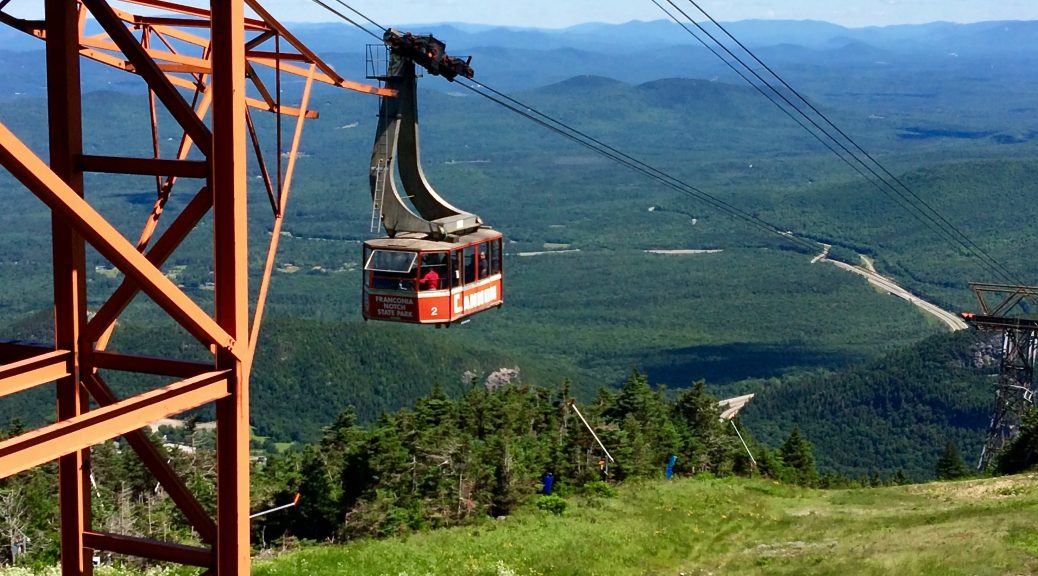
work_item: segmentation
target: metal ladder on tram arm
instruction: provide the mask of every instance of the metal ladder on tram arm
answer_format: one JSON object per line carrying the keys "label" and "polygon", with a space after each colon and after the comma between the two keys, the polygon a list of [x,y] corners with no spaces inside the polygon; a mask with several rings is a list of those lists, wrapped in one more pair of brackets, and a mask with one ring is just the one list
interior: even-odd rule
{"label": "metal ladder on tram arm", "polygon": [[382,175],[386,172],[386,164],[385,159],[379,159],[378,163],[375,169],[375,187],[372,193],[373,199],[370,226],[370,233],[378,233],[382,227],[382,208],[385,190],[385,180]]}

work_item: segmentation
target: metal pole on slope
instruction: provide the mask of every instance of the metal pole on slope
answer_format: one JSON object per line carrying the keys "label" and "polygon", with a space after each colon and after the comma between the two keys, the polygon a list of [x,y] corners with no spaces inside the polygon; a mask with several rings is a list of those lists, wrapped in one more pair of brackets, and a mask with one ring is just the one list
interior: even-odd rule
{"label": "metal pole on slope", "polygon": [[748,455],[749,456],[754,467],[756,467],[757,464],[755,459],[747,445],[733,419],[730,421],[736,433]]}
{"label": "metal pole on slope", "polygon": [[754,398],[755,394],[748,394],[721,400],[716,404],[720,410],[719,419],[722,421],[726,420],[730,421],[735,431],[751,460],[752,465],[756,467],[757,463],[734,421],[739,412],[748,402]]}
{"label": "metal pole on slope", "polygon": [[597,443],[603,451],[609,461],[615,463],[615,461],[597,435],[579,410],[575,405],[575,402],[570,402],[569,405],[576,413]]}
{"label": "metal pole on slope", "polygon": [[259,512],[251,514],[249,517],[251,519],[257,518],[275,512],[297,506],[301,498],[301,494],[297,492],[294,497],[292,502],[284,505],[279,506]]}

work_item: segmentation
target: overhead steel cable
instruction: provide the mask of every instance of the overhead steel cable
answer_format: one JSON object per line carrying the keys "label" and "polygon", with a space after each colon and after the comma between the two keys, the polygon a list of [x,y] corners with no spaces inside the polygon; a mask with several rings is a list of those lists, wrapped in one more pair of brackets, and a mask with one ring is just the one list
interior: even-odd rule
{"label": "overhead steel cable", "polygon": [[[890,196],[914,217],[933,231],[952,243],[957,244],[976,255],[976,251],[972,250],[930,214],[915,204],[900,191],[880,175],[875,168],[860,158],[842,141],[831,133],[803,110],[688,14],[675,4],[674,0],[667,0],[669,4],[711,40],[813,126],[824,134],[858,164],[853,164],[830,147],[833,152],[881,192]],[[704,40],[693,32],[672,14],[661,6],[656,0],[651,1],[719,58],[731,67],[731,62],[721,56]],[[829,125],[836,127],[833,123],[791,87],[782,82]],[[1004,274],[997,264],[980,256],[978,263],[987,267],[998,275]],[[759,91],[760,87],[741,74],[738,74]],[[840,131],[844,138],[852,143],[852,147],[860,148],[845,134]],[[816,138],[817,134],[808,128],[801,122],[797,122]],[[771,102],[788,113],[774,98],[768,98]],[[740,43],[741,47],[759,61],[747,48]],[[873,179],[863,173],[861,168],[873,175]],[[765,67],[773,76],[777,76],[772,69]],[[689,1],[703,12],[695,2]]]}
{"label": "overhead steel cable", "polygon": [[[843,155],[773,98],[661,5],[657,0],[652,2],[765,97],[880,191],[888,195],[893,193],[895,201],[927,227],[977,257],[977,262],[1003,278],[1015,280],[1007,268],[1000,263],[919,197],[900,179],[896,177],[738,40],[693,0],[688,1],[695,7],[784,86],[882,172],[900,186],[901,191],[805,112],[671,0],[666,1],[776,95],[847,154],[854,162]],[[585,141],[580,139],[590,137],[513,99],[516,104],[558,125],[554,126],[469,86],[465,87],[616,161],[680,190],[738,218],[750,221],[757,218],[745,213],[738,215],[728,211],[738,209],[613,148],[611,152],[599,147],[606,145],[592,139]],[[370,35],[378,37],[356,21],[333,9],[320,0],[311,0]],[[777,227],[762,221],[753,225],[806,245],[811,243],[781,232]],[[335,1],[380,29],[386,29],[341,0]],[[875,177],[870,179],[855,162]],[[504,95],[484,85],[479,85],[503,97]],[[913,200],[925,207],[920,208]]]}
{"label": "overhead steel cable", "polygon": [[[748,66],[670,0],[667,1],[679,12],[687,18],[745,68],[755,76],[776,95],[784,101],[789,107],[784,106],[762,87],[747,76],[745,72],[723,56],[711,45],[700,37],[690,28],[656,0],[650,0],[662,11],[752,87],[842,161],[879,191],[889,196],[891,192],[884,189],[883,185],[890,186],[873,170],[869,170],[869,166],[855,156],[853,152],[827,132],[824,128],[805,114],[783,94]],[[924,211],[912,205],[911,201],[898,194],[895,189],[893,197],[900,206],[925,224],[930,219],[930,228],[940,235],[944,232],[937,223],[927,216]],[[979,263],[988,267],[998,273],[998,269],[981,258]],[[817,132],[808,127],[804,119],[817,129]],[[946,236],[947,240],[956,243],[954,236]],[[796,110],[800,116],[795,115],[789,108]],[[820,136],[818,132],[826,136],[828,140]],[[838,150],[833,143],[844,151]],[[871,172],[871,177],[866,171]]]}
{"label": "overhead steel cable", "polygon": [[738,39],[724,26],[703,9],[695,0],[688,0],[697,10],[705,16],[719,29],[808,107],[854,147],[913,199],[925,208],[933,217],[941,222],[959,238],[986,258],[1002,271],[1008,278],[1020,284],[1009,270],[995,259],[987,252],[916,193],[896,175],[892,173],[881,163],[820,111],[798,91]]}
{"label": "overhead steel cable", "polygon": [[387,29],[357,10],[353,8],[342,0],[336,0],[336,2],[352,12],[358,16],[362,18],[377,28],[386,33]]}
{"label": "overhead steel cable", "polygon": [[820,143],[840,158],[852,168],[858,171],[862,176],[867,178],[863,172],[834,148],[832,144],[807,126],[802,119],[793,114],[788,108],[784,107],[770,94],[759,85],[751,80],[745,73],[724,57],[712,46],[703,40],[684,23],[667,10],[658,0],[650,0],[675,22],[691,35],[742,79],[759,93],[770,101],[781,111],[810,134]]}
{"label": "overhead steel cable", "polygon": [[[780,236],[786,240],[800,245],[812,251],[820,248],[820,243],[812,242],[783,231],[777,227],[693,186],[663,172],[580,131],[488,86],[481,84],[474,86],[459,82],[464,87],[530,120],[612,160],[707,204],[735,218],[743,221],[764,231]],[[348,22],[370,34],[374,35],[355,21],[332,9],[319,0],[311,0]],[[386,29],[352,7],[342,0],[336,1],[380,29]],[[480,89],[488,90],[502,99],[495,98]]]}
{"label": "overhead steel cable", "polygon": [[[322,7],[326,10],[358,28],[362,31],[375,38],[380,42],[382,41],[382,37],[372,32],[359,23],[337,10],[327,4],[321,0],[312,0],[310,1]],[[340,0],[336,0],[341,4],[350,10],[364,18],[380,29],[386,30]]]}
{"label": "overhead steel cable", "polygon": [[[753,80],[741,69],[728,59],[723,56],[709,43],[704,40],[666,8],[657,0],[650,0],[663,12],[765,98],[858,174],[883,194],[891,195],[876,180],[882,181],[878,174],[868,175],[863,167],[867,168],[853,152],[826,132],[824,128],[805,114],[784,95],[748,66],[670,0],[666,0],[672,6],[731,56],[772,92],[774,96]],[[905,210],[911,213],[916,208],[907,200],[895,194],[894,198]],[[775,96],[783,100],[788,106],[783,106]],[[813,130],[806,124],[805,120],[818,130]],[[925,215],[914,215],[919,219],[925,218]],[[798,112],[799,116],[793,113],[790,108]],[[941,234],[940,230],[934,230]],[[837,145],[842,151],[838,150]]]}
{"label": "overhead steel cable", "polygon": [[[825,135],[857,163],[876,179],[871,178],[841,154],[837,153],[831,146],[826,146],[880,191],[893,197],[898,203],[918,220],[947,241],[957,245],[976,257],[976,262],[1001,277],[1012,280],[1013,276],[1006,267],[997,261],[920,198],[873,157],[808,101],[692,0],[688,1],[721,29],[819,117],[849,143],[851,147],[867,158],[872,164],[862,159],[842,141],[821,125],[742,59],[671,0],[666,0],[684,17],[789,106]],[[652,0],[663,12],[730,67],[734,69],[734,65],[719,54],[716,50],[656,1]],[[737,70],[738,75],[759,91],[763,89]],[[890,183],[880,172],[897,182],[907,193]],[[807,128],[801,121],[797,123],[817,139],[818,134]],[[770,101],[785,112],[791,114],[773,98],[768,97]]]}
{"label": "overhead steel cable", "polygon": [[[774,234],[812,250],[818,249],[820,244],[795,236],[712,195],[582,132],[484,84],[469,85],[463,82],[456,82],[465,88],[589,149],[678,191],[706,203],[722,212],[767,232]],[[483,92],[481,88],[493,93],[498,97]]]}

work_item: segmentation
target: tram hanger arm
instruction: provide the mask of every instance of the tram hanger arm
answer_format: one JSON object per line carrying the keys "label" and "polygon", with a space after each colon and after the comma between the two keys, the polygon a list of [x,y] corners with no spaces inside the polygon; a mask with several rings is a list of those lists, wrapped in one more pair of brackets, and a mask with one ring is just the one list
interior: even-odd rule
{"label": "tram hanger arm", "polygon": [[[390,238],[401,232],[419,233],[436,240],[477,231],[483,221],[476,215],[455,207],[435,191],[422,170],[419,149],[416,67],[420,65],[430,73],[452,80],[459,75],[470,79],[474,74],[469,61],[446,55],[444,43],[429,35],[415,35],[390,29],[384,35],[384,41],[390,53],[385,79],[386,87],[396,92],[396,98],[381,98],[379,119],[370,162],[370,183],[373,202],[373,216],[377,212],[383,226]],[[403,190],[398,189],[394,175],[398,171]]]}

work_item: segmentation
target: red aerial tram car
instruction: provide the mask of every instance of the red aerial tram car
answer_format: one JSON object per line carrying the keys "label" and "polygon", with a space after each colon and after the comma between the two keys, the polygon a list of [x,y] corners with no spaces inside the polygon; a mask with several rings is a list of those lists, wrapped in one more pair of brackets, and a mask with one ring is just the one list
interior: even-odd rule
{"label": "red aerial tram car", "polygon": [[384,320],[426,324],[450,324],[477,313],[503,304],[502,277],[502,235],[494,230],[483,228],[464,237],[464,243],[427,240],[415,234],[402,234],[395,237],[370,240],[364,243],[364,290],[363,313],[365,319]]}
{"label": "red aerial tram car", "polygon": [[[387,69],[383,75],[374,76],[396,92],[396,97],[381,97],[379,121],[370,164],[370,182],[373,201],[373,228],[385,227],[387,236],[363,242],[363,315],[364,319],[424,324],[449,325],[482,311],[501,306],[503,302],[502,234],[483,225],[478,216],[455,208],[440,196],[428,182],[421,167],[418,132],[416,62],[431,73],[451,80],[460,75],[471,79],[473,74],[467,60],[446,56],[444,44],[431,36],[416,36],[389,29],[383,37],[388,50]],[[397,174],[404,191],[397,190]]]}

